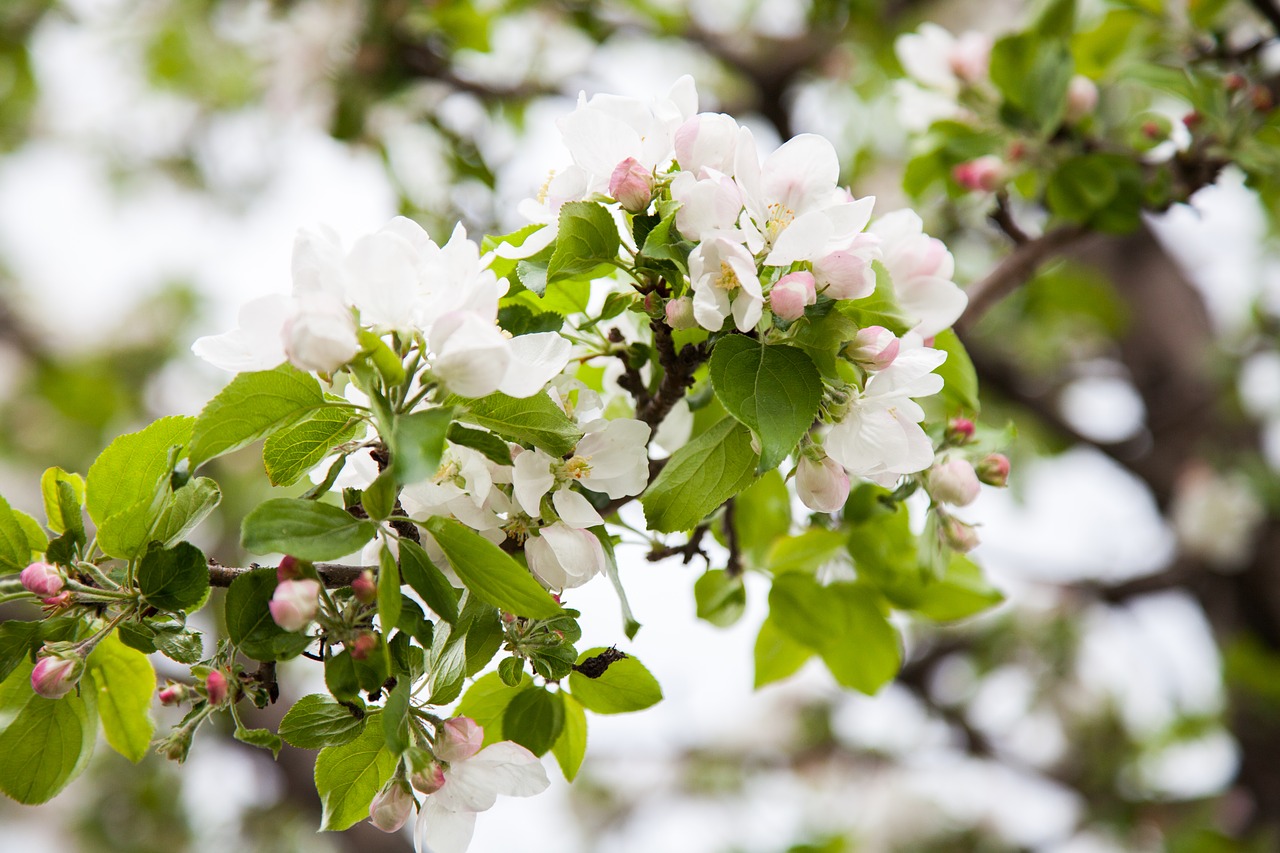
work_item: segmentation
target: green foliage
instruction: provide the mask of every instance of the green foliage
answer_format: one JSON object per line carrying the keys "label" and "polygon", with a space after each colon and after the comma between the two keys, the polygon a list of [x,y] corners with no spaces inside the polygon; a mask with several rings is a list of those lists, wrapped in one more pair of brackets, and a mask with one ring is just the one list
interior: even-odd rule
{"label": "green foliage", "polygon": [[561,701],[564,719],[560,734],[552,747],[552,752],[556,759],[566,780],[572,782],[576,777],[585,756],[587,741],[587,721],[585,713],[581,705],[574,701]]}
{"label": "green foliage", "polygon": [[756,568],[766,568],[765,556],[776,539],[787,534],[791,524],[790,494],[782,475],[778,470],[766,472],[736,497],[733,520],[737,533],[739,547],[748,564]]}
{"label": "green foliage", "polygon": [[436,474],[445,445],[445,438],[452,422],[453,412],[448,408],[438,408],[397,417],[391,440],[392,457],[392,469],[398,482],[403,483],[418,482]]}
{"label": "green foliage", "polygon": [[1007,35],[993,45],[990,62],[990,78],[1003,95],[1010,120],[1034,132],[1047,135],[1061,123],[1067,107],[1067,87],[1074,70],[1070,53],[1064,40],[1052,37],[1041,37],[1033,33]]}
{"label": "green foliage", "polygon": [[362,428],[355,410],[339,406],[327,406],[314,410],[305,420],[271,434],[263,444],[263,460],[270,482],[276,486],[287,486],[297,482],[328,455],[332,449],[357,437]]}
{"label": "green foliage", "polygon": [[731,418],[725,418],[672,455],[666,465],[641,498],[648,526],[654,531],[669,532],[691,529],[707,515],[742,490],[754,480],[759,455],[752,449],[750,429]]}
{"label": "green foliage", "polygon": [[0,497],[0,573],[19,572],[30,563],[33,551],[32,544],[21,520],[21,513],[11,509],[9,505],[4,499]]}
{"label": "green foliage", "polygon": [[138,564],[138,586],[148,604],[160,610],[179,612],[192,608],[203,600],[209,591],[208,563],[202,551],[183,541],[172,549],[166,549],[154,542]]}
{"label": "green foliage", "polygon": [[335,559],[355,552],[374,537],[377,528],[373,523],[353,516],[341,508],[315,501],[280,498],[267,501],[255,508],[242,522],[241,543],[249,552],[258,554],[277,553],[288,554],[303,560],[319,561]]}
{"label": "green foliage", "polygon": [[146,655],[125,645],[113,634],[101,641],[87,658],[86,670],[81,682],[81,691],[91,690],[95,692],[95,702],[107,742],[117,752],[134,763],[140,762],[146,753],[156,726],[149,712],[156,687],[156,675]]}
{"label": "green foliage", "polygon": [[341,831],[368,817],[370,803],[395,770],[397,758],[386,746],[379,712],[372,712],[367,715],[364,729],[352,740],[344,744],[325,747],[320,751],[315,768],[315,784],[323,805],[321,830]]}
{"label": "green foliage", "polygon": [[549,397],[541,394],[525,399],[516,399],[500,393],[496,393],[485,398],[468,402],[465,413],[458,415],[461,420],[483,427],[509,440],[539,448],[553,456],[562,456],[572,451],[583,435],[575,425],[555,404]]}
{"label": "green foliage", "polygon": [[455,624],[458,618],[458,596],[456,591],[432,561],[419,544],[403,538],[399,543],[400,557],[400,570],[406,583],[413,589],[432,610],[449,624]]}
{"label": "green foliage", "polygon": [[814,653],[811,648],[796,640],[780,628],[771,616],[762,623],[753,651],[754,665],[754,685],[757,689],[771,683],[783,680],[795,674]]}
{"label": "green foliage", "polygon": [[524,746],[536,755],[542,755],[552,748],[563,731],[566,717],[564,695],[558,692],[553,693],[541,687],[529,686],[518,693],[507,706],[503,714],[503,730],[504,738]]}
{"label": "green foliage", "polygon": [[33,666],[30,662],[21,665],[0,686],[0,790],[21,804],[34,805],[49,801],[84,770],[95,744],[99,724],[94,690],[82,690],[54,700],[36,696],[29,682]]}
{"label": "green foliage", "polygon": [[722,569],[712,569],[704,573],[694,585],[696,616],[719,627],[727,627],[737,622],[745,610],[746,604],[746,593],[741,577],[731,575]]}
{"label": "green foliage", "polygon": [[767,471],[776,468],[795,447],[814,422],[822,393],[822,382],[816,366],[800,349],[784,345],[765,345],[743,335],[731,335],[721,340],[713,349],[709,366],[711,379],[717,397],[730,415],[750,428],[759,437],[761,446],[760,466]]}
{"label": "green foliage", "polygon": [[193,469],[209,460],[241,448],[257,440],[265,438],[307,417],[326,404],[317,379],[286,364],[272,370],[239,374],[205,406],[195,423],[191,439],[190,460]]}
{"label": "green foliage", "polygon": [[[615,714],[642,710],[658,703],[662,698],[662,691],[657,681],[637,658],[629,656],[613,661],[599,677],[591,678],[576,669],[569,677],[569,690],[572,697],[586,709],[601,714]],[[606,651],[602,646],[582,651],[578,659],[578,665]]]}
{"label": "green foliage", "polygon": [[561,614],[559,606],[522,566],[497,546],[457,521],[436,517],[425,524],[448,558],[451,566],[470,591],[480,598],[511,613],[537,618],[549,618]]}
{"label": "green foliage", "polygon": [[234,580],[228,590],[225,603],[225,618],[228,637],[244,654],[259,660],[276,660],[297,655],[309,642],[309,637],[284,631],[273,620],[268,606],[277,585],[275,568],[260,568],[243,573]]}
{"label": "green foliage", "polygon": [[559,216],[559,224],[554,250],[547,268],[547,282],[552,283],[563,280],[588,275],[601,265],[614,261],[617,257],[620,245],[617,227],[611,214],[601,205],[590,202],[569,202],[562,206]]}

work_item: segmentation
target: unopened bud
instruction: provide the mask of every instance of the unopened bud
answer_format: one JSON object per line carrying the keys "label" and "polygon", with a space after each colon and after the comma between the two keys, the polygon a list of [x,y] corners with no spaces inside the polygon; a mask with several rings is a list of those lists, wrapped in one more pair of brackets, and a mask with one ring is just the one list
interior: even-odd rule
{"label": "unopened bud", "polygon": [[413,810],[414,798],[402,781],[393,779],[375,796],[370,805],[370,821],[378,829],[388,833],[396,832],[402,827]]}
{"label": "unopened bud", "polygon": [[1274,97],[1271,91],[1266,87],[1258,84],[1251,89],[1250,96],[1254,109],[1259,112],[1267,112],[1271,110],[1274,105]]}
{"label": "unopened bud", "polygon": [[976,467],[976,472],[980,481],[986,484],[998,487],[1006,487],[1011,466],[1008,459],[1005,455],[998,453],[992,453],[982,459]]}
{"label": "unopened bud", "polygon": [[839,463],[824,455],[820,460],[801,456],[796,472],[797,494],[806,507],[817,512],[835,512],[843,506],[850,492],[850,480],[848,474]]}
{"label": "unopened bud", "polygon": [[967,444],[974,437],[976,426],[972,420],[962,417],[958,417],[951,420],[946,427],[945,436],[948,443],[959,445]]}
{"label": "unopened bud", "polygon": [[1149,139],[1154,140],[1163,139],[1166,134],[1160,124],[1154,121],[1148,120],[1141,125],[1141,131],[1143,135]]}
{"label": "unopened bud", "polygon": [[953,517],[947,517],[940,529],[940,534],[944,542],[955,551],[966,553],[976,547],[979,543],[979,539],[973,526]]}
{"label": "unopened bud", "polygon": [[376,599],[376,586],[372,570],[366,569],[352,581],[351,587],[356,599],[366,604],[372,604]]}
{"label": "unopened bud", "polygon": [[411,775],[410,782],[415,789],[425,794],[433,794],[445,785],[446,780],[442,766],[438,763],[433,761],[425,768]]}
{"label": "unopened bud", "polygon": [[228,683],[223,671],[214,669],[206,676],[205,685],[206,694],[210,704],[216,706],[224,704],[228,697]]}
{"label": "unopened bud", "polygon": [[1203,119],[1201,114],[1197,111],[1194,110],[1184,115],[1181,120],[1184,125],[1189,129],[1193,129],[1201,123]]}
{"label": "unopened bud", "polygon": [[988,155],[956,165],[952,170],[952,176],[960,186],[970,191],[992,192],[1000,188],[1005,179],[1005,166],[1001,159],[993,155]]}
{"label": "unopened bud", "polygon": [[965,459],[953,459],[933,466],[925,475],[928,491],[935,500],[957,506],[963,506],[973,502],[979,496],[980,484],[973,466]]}
{"label": "unopened bud", "polygon": [[352,658],[356,660],[365,660],[378,647],[378,639],[376,635],[371,633],[367,633],[359,635],[352,644],[350,649]]}
{"label": "unopened bud", "polygon": [[439,760],[451,763],[468,759],[480,750],[484,736],[483,728],[470,717],[454,717],[445,721],[440,727],[433,751]]}
{"label": "unopened bud", "polygon": [[1027,154],[1027,144],[1022,140],[1014,140],[1009,145],[1007,151],[1007,159],[1011,162],[1018,162]]}
{"label": "unopened bud", "polygon": [[169,683],[165,687],[160,689],[158,693],[159,700],[163,706],[172,706],[181,704],[189,700],[192,696],[192,691],[187,685],[178,683]]}
{"label": "unopened bud", "polygon": [[672,329],[681,330],[694,328],[698,325],[694,315],[693,300],[689,297],[679,297],[666,302],[665,313],[667,323]]}
{"label": "unopened bud", "polygon": [[880,326],[868,326],[860,330],[846,350],[847,355],[858,365],[868,371],[877,371],[885,369],[894,362],[900,352],[900,340],[889,330]]}
{"label": "unopened bud", "polygon": [[309,624],[318,611],[320,588],[319,582],[310,579],[286,580],[278,585],[269,604],[269,609],[273,619],[280,627],[287,631],[297,631]]}
{"label": "unopened bud", "polygon": [[298,579],[302,576],[300,562],[294,557],[286,555],[281,560],[277,568],[277,581],[281,582]]}
{"label": "unopened bud", "polygon": [[1232,92],[1244,90],[1247,86],[1248,82],[1244,76],[1235,72],[1226,75],[1223,79],[1223,84],[1225,89]]}
{"label": "unopened bud", "polygon": [[612,196],[626,210],[633,213],[639,213],[647,209],[652,198],[652,172],[646,169],[634,158],[629,157],[618,164],[611,175],[609,189]]}
{"label": "unopened bud", "polygon": [[71,591],[65,591],[60,594],[42,599],[42,603],[47,609],[54,610],[68,606],[72,603],[73,597]]}
{"label": "unopened bud", "polygon": [[1067,103],[1065,117],[1068,122],[1074,123],[1093,113],[1097,105],[1099,94],[1096,84],[1090,79],[1082,75],[1075,75],[1070,80],[1067,90]]}
{"label": "unopened bud", "polygon": [[61,573],[56,566],[42,562],[33,562],[20,572],[20,583],[28,591],[44,599],[54,597],[60,593],[64,585],[64,580]]}
{"label": "unopened bud", "polygon": [[84,669],[84,661],[76,657],[61,657],[52,655],[40,658],[30,676],[32,688],[37,695],[50,699],[59,699],[74,689]]}
{"label": "unopened bud", "polygon": [[785,321],[794,321],[803,316],[805,307],[816,303],[816,283],[813,274],[803,271],[798,271],[782,276],[771,288],[769,299],[771,311]]}

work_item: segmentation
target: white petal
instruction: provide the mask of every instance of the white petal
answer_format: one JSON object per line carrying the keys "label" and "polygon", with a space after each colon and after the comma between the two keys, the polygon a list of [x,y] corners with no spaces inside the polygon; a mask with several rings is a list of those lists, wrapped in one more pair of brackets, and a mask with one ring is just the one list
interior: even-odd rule
{"label": "white petal", "polygon": [[267,370],[280,365],[286,358],[281,333],[285,323],[293,312],[293,300],[283,295],[272,295],[251,300],[240,309],[237,328],[221,335],[201,337],[194,342],[191,349],[196,356],[222,369],[232,372]]}
{"label": "white petal", "polygon": [[911,316],[919,320],[914,330],[924,337],[930,337],[951,326],[963,313],[967,305],[967,295],[953,282],[943,278],[931,276],[921,276],[907,280],[900,288],[895,281],[895,288],[900,306]]}
{"label": "white petal", "polygon": [[552,497],[553,504],[562,521],[574,528],[588,528],[601,525],[605,522],[588,500],[581,494],[572,490],[566,486],[556,491]]}
{"label": "white petal", "polygon": [[447,784],[434,796],[449,795],[441,804],[447,806],[456,803],[470,811],[483,811],[493,806],[497,794],[526,797],[542,793],[549,785],[547,774],[538,758],[522,746],[507,740],[491,745],[465,761],[455,763],[447,774]]}
{"label": "white petal", "polygon": [[456,312],[442,317],[432,327],[430,337],[431,348],[436,354],[432,364],[434,372],[453,392],[465,397],[483,397],[497,390],[507,372],[511,357],[508,342],[497,327],[473,312]]}
{"label": "white petal", "polygon": [[415,825],[414,842],[417,853],[465,853],[474,834],[475,811],[455,811],[445,808],[439,803],[437,794],[428,797],[417,818]]}
{"label": "white petal", "polygon": [[562,371],[568,362],[572,347],[571,343],[554,331],[517,336],[511,339],[509,343],[511,358],[507,371],[497,389],[503,393],[516,398],[530,397],[542,390],[551,379]]}
{"label": "white petal", "polygon": [[555,479],[550,469],[552,459],[540,450],[535,449],[522,452],[515,458],[512,475],[514,496],[521,509],[528,515],[535,518],[540,516],[540,504],[542,499],[553,486]]}

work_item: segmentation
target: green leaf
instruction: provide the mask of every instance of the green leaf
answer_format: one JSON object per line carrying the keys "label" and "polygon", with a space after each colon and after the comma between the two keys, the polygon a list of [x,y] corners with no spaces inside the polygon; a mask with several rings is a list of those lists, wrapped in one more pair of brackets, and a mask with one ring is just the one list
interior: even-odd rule
{"label": "green leaf", "polygon": [[265,566],[240,575],[231,584],[225,600],[225,618],[228,636],[245,654],[258,660],[276,660],[298,654],[309,641],[305,634],[286,632],[275,623],[271,616],[268,606],[277,585],[276,570]]}
{"label": "green leaf", "polygon": [[511,449],[508,444],[497,436],[489,432],[473,429],[456,424],[452,424],[449,428],[447,435],[448,441],[456,445],[467,447],[481,453],[490,460],[500,465],[512,465]]}
{"label": "green leaf", "polygon": [[170,549],[166,549],[154,542],[139,563],[137,576],[139,589],[147,602],[158,609],[176,612],[181,612],[201,602],[209,590],[208,563],[203,553],[197,548],[185,541]]}
{"label": "green leaf", "polygon": [[207,404],[197,419],[191,439],[190,462],[193,470],[204,462],[269,436],[299,421],[325,404],[323,393],[315,378],[286,363],[272,370],[238,374],[226,387]]}
{"label": "green leaf", "polygon": [[355,663],[349,651],[345,649],[337,654],[331,654],[325,661],[324,671],[326,687],[333,696],[342,701],[353,702],[358,700],[358,694],[360,686],[355,667]]}
{"label": "green leaf", "polygon": [[277,757],[283,746],[283,741],[277,734],[265,728],[250,729],[240,726],[235,729],[233,735],[236,740],[248,745],[269,750],[273,753],[273,757]]}
{"label": "green leaf", "polygon": [[741,577],[736,577],[721,569],[713,569],[704,573],[695,584],[694,591],[696,606],[696,616],[718,627],[727,627],[733,624],[742,616],[746,606],[746,593]]}
{"label": "green leaf", "polygon": [[[180,663],[193,664],[200,660],[203,655],[203,644],[201,636],[198,632],[184,629],[175,626],[158,629],[154,632],[153,643],[156,649],[170,659]],[[123,635],[123,624],[120,629]]]}
{"label": "green leaf", "polygon": [[541,756],[551,749],[563,730],[565,718],[564,699],[562,694],[549,692],[545,688],[532,686],[517,694],[504,711],[503,732],[506,739],[526,747],[535,755]]}
{"label": "green leaf", "polygon": [[270,481],[275,487],[292,485],[323,460],[333,448],[352,440],[360,433],[363,425],[356,410],[337,405],[330,405],[317,410],[305,420],[277,432],[266,439],[263,448],[263,462]]}
{"label": "green leaf", "polygon": [[814,654],[810,648],[792,638],[778,627],[771,616],[765,620],[761,626],[754,648],[754,688],[759,688],[771,683],[785,679],[796,673]]}
{"label": "green leaf", "polygon": [[560,734],[552,747],[552,751],[567,781],[572,782],[576,776],[584,759],[587,743],[587,722],[585,713],[581,705],[575,701],[563,701],[564,722]]}
{"label": "green leaf", "polygon": [[436,408],[397,417],[391,439],[392,457],[392,468],[397,482],[403,484],[417,482],[430,478],[438,470],[445,443],[445,439],[454,415],[453,408]]}
{"label": "green leaf", "polygon": [[440,571],[432,562],[420,545],[407,539],[400,539],[400,569],[404,579],[432,610],[444,620],[451,625],[458,621],[458,596],[456,591]]}
{"label": "green leaf", "polygon": [[583,435],[577,427],[551,399],[543,393],[519,400],[500,393],[495,393],[486,397],[470,401],[465,414],[458,415],[461,420],[483,427],[509,440],[539,448],[553,456],[559,457],[571,453]]}
{"label": "green leaf", "polygon": [[751,483],[754,478],[758,456],[751,447],[751,436],[748,428],[731,418],[724,418],[671,456],[666,465],[641,498],[649,528],[660,533],[691,529],[712,512]]}
{"label": "green leaf", "polygon": [[376,592],[377,598],[377,608],[383,630],[387,635],[397,625],[401,610],[401,585],[400,570],[388,546],[384,545],[379,554],[379,567]]}
{"label": "green leaf", "polygon": [[53,700],[37,696],[30,685],[30,677],[33,666],[29,661],[19,667],[0,687],[0,790],[19,803],[35,805],[49,801],[85,769],[96,741],[98,721],[92,690],[84,690]]}
{"label": "green leaf", "polygon": [[[69,473],[58,467],[50,467],[41,476],[41,491],[49,529],[55,534],[62,534],[69,530],[83,532],[83,522],[80,511],[85,499],[85,482],[79,474]],[[63,494],[59,483],[71,490],[70,495]]]}
{"label": "green leaf", "polygon": [[386,748],[384,735],[377,711],[366,716],[366,726],[358,736],[347,744],[323,748],[317,757],[314,779],[323,806],[321,831],[342,831],[367,818],[372,800],[394,772],[399,757]]}
{"label": "green leaf", "polygon": [[764,558],[776,539],[787,534],[790,528],[791,516],[790,495],[782,475],[778,470],[767,471],[735,498],[733,520],[738,538],[738,545],[750,565],[762,569]]}
{"label": "green leaf", "polygon": [[1074,65],[1065,41],[1060,38],[1043,38],[1031,32],[1006,36],[998,40],[992,48],[989,69],[991,80],[1000,91],[1015,117],[1025,119],[1024,124],[1037,133],[1048,133],[1060,124],[1066,109],[1067,87],[1074,72]]}
{"label": "green leaf", "polygon": [[767,471],[776,468],[795,447],[812,425],[822,396],[822,381],[816,366],[801,349],[784,345],[764,345],[744,335],[731,335],[720,340],[713,349],[709,364],[710,377],[717,397],[730,415],[753,430],[760,437],[761,449],[760,466]]}
{"label": "green leaf", "polygon": [[349,743],[361,734],[366,724],[366,715],[357,715],[350,707],[340,704],[323,694],[311,694],[298,699],[280,722],[278,732],[283,740],[293,746],[305,749],[319,749]]}
{"label": "green leaf", "polygon": [[839,684],[872,695],[897,674],[901,659],[897,634],[878,606],[876,593],[869,589],[852,583],[836,583],[823,587],[806,574],[792,572],[776,578],[770,594],[770,618],[779,629],[793,640],[819,653]]}
{"label": "green leaf", "polygon": [[375,479],[361,494],[361,505],[370,519],[376,521],[382,521],[386,519],[392,514],[397,496],[397,490],[396,481],[391,471],[383,471]]}
{"label": "green leaf", "polygon": [[814,527],[797,536],[780,539],[771,549],[763,565],[776,576],[787,572],[805,572],[810,574],[842,553],[846,545],[846,536],[842,532]]}
{"label": "green leaf", "polygon": [[0,574],[21,571],[31,562],[32,549],[27,533],[18,519],[18,513],[12,510],[4,499],[0,497]]}
{"label": "green leaf", "polygon": [[962,343],[954,331],[949,329],[936,334],[932,347],[949,353],[947,359],[935,372],[944,379],[944,387],[940,395],[946,407],[948,414],[967,413],[975,416],[980,410],[978,395],[978,381],[975,368]]}
{"label": "green leaf", "polygon": [[500,663],[497,671],[500,678],[507,686],[513,687],[520,684],[524,676],[525,663],[523,659],[515,656],[503,659]]}
{"label": "green leaf", "polygon": [[591,202],[571,202],[563,205],[560,211],[555,249],[548,265],[547,278],[548,283],[588,274],[601,264],[616,260],[620,246],[618,227],[611,213],[601,205]]}
{"label": "green leaf", "polygon": [[1076,7],[1075,0],[1042,0],[1032,22],[1031,28],[1037,32],[1047,36],[1070,37],[1074,31],[1074,26]]}
{"label": "green leaf", "polygon": [[189,481],[170,495],[150,529],[149,536],[168,547],[181,540],[201,523],[220,504],[221,492],[217,483],[210,478],[198,477]]}
{"label": "green leaf", "polygon": [[560,607],[526,570],[509,555],[471,529],[454,520],[437,517],[429,520],[426,526],[448,558],[456,574],[475,595],[495,606],[517,615],[535,618],[550,618],[562,614]]}
{"label": "green leaf", "polygon": [[0,621],[0,682],[4,682],[24,661],[28,660],[41,644],[41,621],[24,622],[15,620]]}
{"label": "green leaf", "polygon": [[86,673],[81,683],[81,690],[92,689],[96,692],[96,703],[106,740],[114,750],[136,764],[146,755],[155,727],[149,711],[157,684],[155,673],[146,655],[123,644],[113,633],[100,642],[87,658]]}
{"label": "green leaf", "polygon": [[410,707],[410,680],[400,679],[387,697],[381,716],[386,748],[396,755],[403,753],[410,745],[409,713]]}
{"label": "green leaf", "polygon": [[339,507],[314,501],[281,498],[266,501],[249,513],[242,523],[241,543],[245,549],[255,554],[282,553],[304,560],[319,561],[336,559],[357,551],[375,536],[377,528],[372,522],[356,518]]}
{"label": "green leaf", "polygon": [[91,518],[101,527],[110,517],[144,503],[149,505],[172,470],[174,448],[186,447],[191,438],[195,419],[184,417],[168,417],[157,420],[143,430],[118,437],[101,453],[89,469],[86,481],[86,505]]}
{"label": "green leaf", "polygon": [[692,246],[689,242],[682,240],[674,229],[679,205],[673,205],[645,237],[640,254],[645,258],[661,261],[669,261],[675,264],[682,270],[686,269],[687,259]]}
{"label": "green leaf", "polygon": [[504,740],[503,721],[507,707],[517,695],[532,682],[526,678],[518,686],[506,686],[496,672],[491,672],[476,680],[463,696],[455,714],[472,718],[484,729],[484,746]]}
{"label": "green leaf", "polygon": [[[569,677],[569,686],[572,697],[588,710],[602,714],[622,713],[642,710],[658,703],[662,698],[661,688],[657,681],[636,657],[628,656],[610,664],[603,674],[596,678],[592,679],[575,670]],[[607,650],[602,647],[596,647],[580,653],[578,664]]]}
{"label": "green leaf", "polygon": [[952,554],[943,577],[925,587],[911,609],[935,621],[946,622],[964,619],[985,611],[1001,603],[1004,599],[1003,594],[988,583],[979,566],[962,554]]}

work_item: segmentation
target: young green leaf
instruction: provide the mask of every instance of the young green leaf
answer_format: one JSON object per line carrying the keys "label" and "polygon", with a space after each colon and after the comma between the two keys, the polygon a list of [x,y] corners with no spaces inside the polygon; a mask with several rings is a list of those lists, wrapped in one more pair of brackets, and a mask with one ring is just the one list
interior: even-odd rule
{"label": "young green leaf", "polygon": [[476,680],[463,697],[457,709],[457,715],[473,718],[484,730],[484,745],[486,746],[505,739],[502,725],[507,707],[522,690],[533,683],[526,678],[515,686],[509,686],[503,683],[497,672],[491,672]]}
{"label": "young green leaf", "polygon": [[563,701],[564,721],[560,735],[552,747],[552,751],[567,781],[572,782],[576,776],[584,759],[587,742],[587,722],[585,713],[581,705],[574,701]]}
{"label": "young green leaf", "polygon": [[696,604],[696,616],[718,627],[727,627],[733,624],[742,616],[746,606],[746,592],[741,578],[729,575],[725,570],[713,569],[704,573],[693,586]]}
{"label": "young green leaf", "polygon": [[476,450],[498,465],[512,465],[511,447],[499,437],[490,432],[469,428],[455,423],[449,427],[447,435],[448,441],[454,444]]}
{"label": "young green leaf", "polygon": [[582,433],[573,422],[550,398],[543,394],[523,399],[516,399],[500,393],[467,402],[467,411],[459,416],[460,420],[483,427],[509,440],[537,447],[554,456],[563,456],[572,451],[582,437]]}
{"label": "young green leaf", "polygon": [[620,246],[618,227],[612,215],[601,205],[591,202],[569,202],[561,207],[555,249],[547,267],[547,279],[549,283],[588,274],[601,264],[616,260]]}
{"label": "young green leaf", "polygon": [[249,513],[242,523],[241,544],[250,552],[260,554],[277,552],[291,555],[299,559],[317,561],[336,559],[356,551],[375,536],[377,527],[369,521],[356,518],[339,507],[314,501],[281,498],[266,501]]}
{"label": "young green leaf", "polygon": [[394,772],[398,757],[387,749],[379,711],[367,715],[365,728],[356,738],[347,743],[322,749],[317,757],[314,778],[323,806],[321,831],[339,831],[347,829],[369,816],[369,807],[374,797]]}
{"label": "young green leaf", "polygon": [[453,419],[453,408],[434,408],[397,417],[391,438],[392,458],[392,468],[397,482],[404,484],[428,479],[437,472],[444,448],[446,435]]}
{"label": "young green leaf", "polygon": [[280,722],[278,733],[283,740],[293,746],[305,749],[318,749],[346,744],[357,738],[365,726],[366,716],[363,712],[357,713],[359,706],[350,707],[340,704],[323,694],[310,694],[298,700]]}
{"label": "young green leaf", "polygon": [[770,617],[765,620],[760,629],[754,648],[754,687],[758,689],[768,684],[785,679],[796,673],[814,653],[810,648],[792,638],[778,627],[775,621]]}
{"label": "young green leaf", "polygon": [[245,654],[258,660],[275,660],[299,654],[309,641],[305,634],[285,632],[272,618],[268,606],[277,585],[276,570],[271,568],[259,568],[238,576],[228,590],[225,603],[225,620],[229,638]]}
{"label": "young green leaf", "polygon": [[[628,656],[611,662],[602,674],[595,678],[590,678],[576,670],[569,677],[570,694],[586,709],[601,714],[621,713],[642,710],[658,703],[662,698],[662,691],[657,681],[636,657]],[[597,656],[606,651],[602,646],[586,650],[580,654],[578,663]]]}
{"label": "young green leaf", "polygon": [[217,483],[210,478],[198,477],[192,479],[172,493],[164,503],[149,532],[148,537],[167,546],[175,544],[201,523],[221,502],[221,491]]}
{"label": "young green leaf", "polygon": [[101,453],[89,469],[86,480],[86,504],[90,517],[100,526],[110,517],[133,507],[141,502],[150,503],[155,497],[162,483],[171,473],[175,448],[185,447],[191,440],[195,419],[184,417],[168,417],[157,420],[143,430],[118,437]]}
{"label": "young green leaf", "polygon": [[202,601],[209,589],[208,564],[204,554],[190,543],[182,542],[172,548],[166,549],[154,542],[139,563],[137,577],[139,589],[147,603],[157,609],[178,612],[191,608]]}
{"label": "young green leaf", "polygon": [[947,329],[936,335],[932,346],[948,353],[947,359],[935,372],[944,379],[944,387],[940,395],[949,415],[963,413],[976,416],[980,409],[978,394],[978,382],[975,368],[962,343],[954,331]]}
{"label": "young green leaf", "polygon": [[659,532],[673,532],[693,528],[706,516],[751,483],[754,478],[758,456],[751,446],[751,435],[747,427],[730,418],[724,418],[671,456],[667,464],[641,498],[649,528]]}
{"label": "young green leaf", "polygon": [[429,520],[426,526],[448,558],[456,574],[475,595],[495,606],[517,615],[538,618],[549,618],[562,614],[560,607],[526,570],[509,555],[471,529],[454,520],[436,517]]}
{"label": "young green leaf", "polygon": [[146,755],[156,725],[149,712],[156,687],[155,671],[146,655],[124,644],[112,633],[99,643],[88,657],[85,675],[81,683],[81,692],[87,688],[96,691],[96,703],[106,740],[114,750],[136,764]]}
{"label": "young green leaf", "polygon": [[[41,490],[48,526],[51,532],[58,535],[78,528],[83,533],[83,524],[81,512],[85,497],[85,481],[77,474],[69,473],[58,467],[51,467],[45,471],[41,478]],[[60,485],[71,488],[70,496],[62,494]]]}
{"label": "young green leaf", "polygon": [[288,486],[296,482],[326,457],[333,448],[357,437],[363,427],[356,410],[338,406],[327,406],[316,410],[303,421],[274,433],[263,444],[263,462],[270,481],[274,486]]}
{"label": "young green leaf", "polygon": [[561,693],[552,693],[541,687],[532,686],[518,693],[506,708],[503,718],[503,732],[506,739],[522,745],[538,756],[547,752],[559,737],[563,729],[565,719],[564,698]]}
{"label": "young green leaf", "polygon": [[710,377],[718,399],[728,412],[760,437],[761,451],[760,466],[767,471],[776,468],[795,447],[814,422],[822,394],[822,382],[817,367],[801,349],[784,345],[765,345],[743,335],[731,335],[720,340],[713,349],[709,364]]}
{"label": "young green leaf", "polygon": [[324,395],[316,378],[286,363],[272,370],[240,373],[206,405],[196,421],[191,440],[190,459],[192,470],[213,458],[238,449],[290,426],[324,406]]}
{"label": "young green leaf", "polygon": [[385,544],[379,553],[379,568],[377,582],[377,608],[383,631],[388,634],[398,624],[401,608],[401,584],[400,571],[395,559]]}
{"label": "young green leaf", "polygon": [[23,663],[0,687],[0,790],[19,803],[33,806],[49,801],[86,768],[96,740],[98,720],[93,691],[81,690],[56,700],[46,699],[35,694],[29,682],[33,664],[28,661]]}
{"label": "young green leaf", "polygon": [[29,658],[41,645],[41,631],[42,623],[38,621],[26,622],[14,620],[0,621],[0,682],[4,682],[16,668]]}
{"label": "young green leaf", "polygon": [[22,571],[30,562],[32,549],[26,532],[18,519],[18,513],[12,510],[4,499],[0,497],[0,574]]}
{"label": "young green leaf", "polygon": [[458,596],[456,591],[432,561],[419,544],[403,538],[400,542],[400,568],[403,578],[432,610],[449,624],[454,624],[458,618]]}

